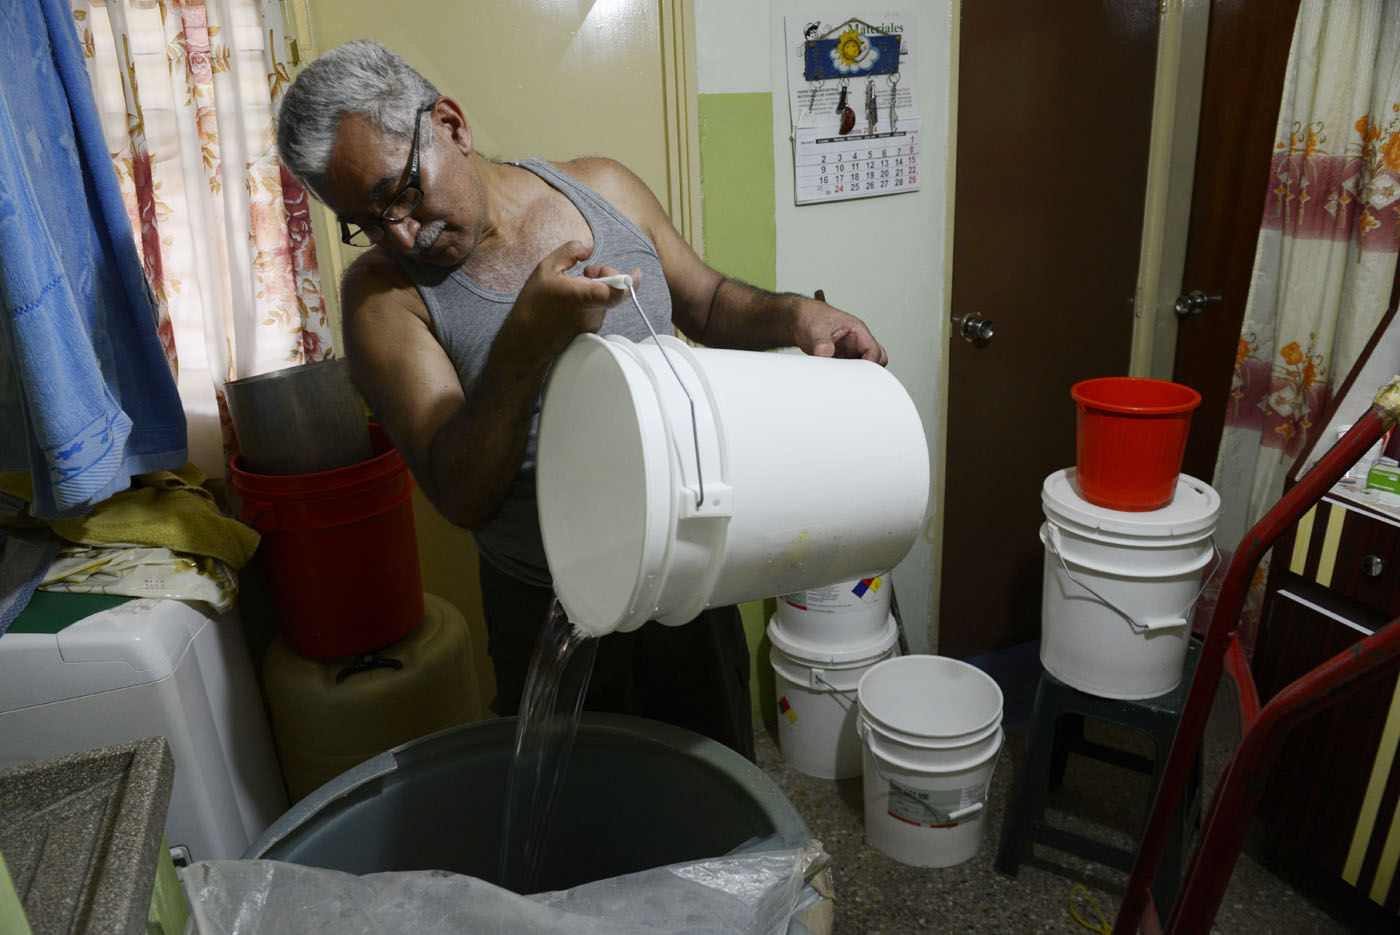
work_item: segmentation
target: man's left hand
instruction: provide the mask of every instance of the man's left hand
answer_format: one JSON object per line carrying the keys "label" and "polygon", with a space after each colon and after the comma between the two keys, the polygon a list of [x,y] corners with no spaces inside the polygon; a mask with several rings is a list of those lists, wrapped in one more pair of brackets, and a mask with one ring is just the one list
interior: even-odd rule
{"label": "man's left hand", "polygon": [[799,310],[796,330],[798,345],[804,352],[813,356],[866,359],[884,366],[888,363],[886,352],[862,320],[818,300],[804,300]]}

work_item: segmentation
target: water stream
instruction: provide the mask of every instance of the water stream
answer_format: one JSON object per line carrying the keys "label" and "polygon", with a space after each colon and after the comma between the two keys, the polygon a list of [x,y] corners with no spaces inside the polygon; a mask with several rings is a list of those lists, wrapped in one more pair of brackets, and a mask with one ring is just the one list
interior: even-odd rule
{"label": "water stream", "polygon": [[597,649],[597,640],[579,634],[557,600],[553,600],[535,649],[520,705],[513,754],[507,779],[500,857],[500,885],[523,895],[537,890],[540,867],[557,795],[566,771]]}

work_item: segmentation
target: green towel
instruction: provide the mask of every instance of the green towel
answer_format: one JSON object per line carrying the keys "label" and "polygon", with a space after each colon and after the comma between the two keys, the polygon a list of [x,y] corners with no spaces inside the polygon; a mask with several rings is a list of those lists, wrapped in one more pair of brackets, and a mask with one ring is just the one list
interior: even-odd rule
{"label": "green towel", "polygon": [[[128,489],[108,497],[83,516],[48,522],[55,533],[72,542],[88,545],[124,544],[165,547],[174,551],[219,558],[236,570],[244,567],[259,543],[260,535],[248,525],[222,514],[212,494],[202,486],[205,477],[192,462],[176,470],[137,475]],[[26,474],[0,474],[0,491],[27,499],[32,495]]]}

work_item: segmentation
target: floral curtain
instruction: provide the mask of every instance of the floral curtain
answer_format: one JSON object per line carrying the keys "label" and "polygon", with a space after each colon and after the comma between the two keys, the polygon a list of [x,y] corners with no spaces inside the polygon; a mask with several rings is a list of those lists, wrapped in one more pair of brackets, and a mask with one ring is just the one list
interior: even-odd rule
{"label": "floral curtain", "polygon": [[305,191],[282,170],[275,151],[275,114],[290,77],[278,0],[69,0],[142,262],[160,307],[160,334],[186,410],[191,459],[210,477],[223,477],[236,445],[223,389],[226,382],[333,356]]}
{"label": "floral curtain", "polygon": [[[1400,244],[1400,0],[1303,0],[1298,13],[1279,114],[1272,166],[1214,482],[1223,502],[1216,540],[1227,558],[1248,530],[1282,495],[1285,476],[1319,422],[1334,389],[1352,368],[1387,307]],[[1260,566],[1240,630],[1241,643],[1252,649],[1268,562]],[[1198,611],[1198,620],[1207,619],[1209,605]]]}

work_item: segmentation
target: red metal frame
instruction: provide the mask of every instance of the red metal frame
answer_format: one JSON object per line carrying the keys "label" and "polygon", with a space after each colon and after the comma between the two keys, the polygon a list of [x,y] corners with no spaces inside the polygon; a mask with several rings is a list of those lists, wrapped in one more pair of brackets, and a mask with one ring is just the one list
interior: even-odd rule
{"label": "red metal frame", "polygon": [[[1136,932],[1197,933],[1210,930],[1264,787],[1264,780],[1288,732],[1297,723],[1385,675],[1400,662],[1400,617],[1287,685],[1261,709],[1253,676],[1235,635],[1255,568],[1280,536],[1325,495],[1396,421],[1396,413],[1376,404],[1251,529],[1240,544],[1225,575],[1174,739],[1113,931],[1117,935]],[[1149,892],[1171,829],[1175,808],[1181,802],[1222,674],[1227,671],[1234,681],[1241,715],[1241,740],[1220,776],[1172,913],[1164,930]]]}

